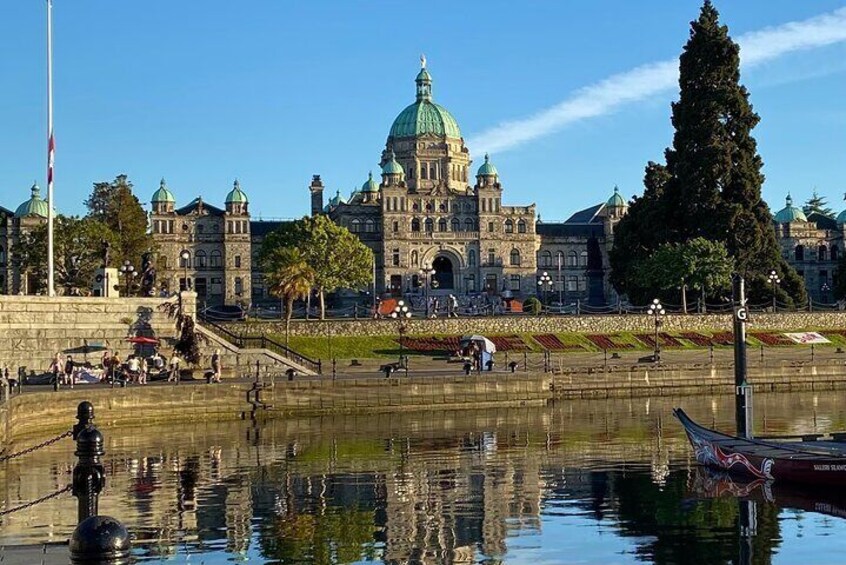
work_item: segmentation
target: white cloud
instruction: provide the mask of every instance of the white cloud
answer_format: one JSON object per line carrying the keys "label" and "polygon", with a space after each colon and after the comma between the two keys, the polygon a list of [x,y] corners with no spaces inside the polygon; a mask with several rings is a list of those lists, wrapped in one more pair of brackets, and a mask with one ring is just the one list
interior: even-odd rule
{"label": "white cloud", "polygon": [[[561,102],[526,118],[503,122],[480,133],[468,140],[468,145],[481,153],[506,151],[559,130],[577,121],[608,114],[626,104],[647,99],[654,95],[677,87],[678,75],[678,60],[674,59],[641,66],[626,72],[611,76],[597,83],[580,89]],[[745,34],[738,39],[741,49],[741,62],[744,67],[750,67],[773,60],[789,53],[817,48],[846,41],[846,7],[801,21],[791,22]]]}

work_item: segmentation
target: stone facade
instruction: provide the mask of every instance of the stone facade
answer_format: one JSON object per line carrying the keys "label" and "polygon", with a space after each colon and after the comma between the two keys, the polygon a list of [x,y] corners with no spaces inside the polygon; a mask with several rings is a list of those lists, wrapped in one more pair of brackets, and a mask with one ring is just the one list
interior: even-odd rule
{"label": "stone facade", "polygon": [[0,206],[0,294],[35,294],[38,288],[38,282],[32,274],[21,270],[19,261],[15,259],[14,252],[24,235],[46,221],[47,204],[40,196],[40,191],[38,185],[33,185],[31,189],[31,197],[17,208],[16,213]]}

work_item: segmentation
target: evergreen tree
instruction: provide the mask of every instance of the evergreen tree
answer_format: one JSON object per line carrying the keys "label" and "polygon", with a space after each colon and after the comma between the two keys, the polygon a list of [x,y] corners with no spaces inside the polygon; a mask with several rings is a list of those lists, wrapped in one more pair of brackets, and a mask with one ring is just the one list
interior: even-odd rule
{"label": "evergreen tree", "polygon": [[[757,301],[767,296],[766,275],[773,269],[780,273],[785,302],[804,302],[807,298],[802,281],[781,255],[768,206],[761,198],[762,164],[752,132],[759,119],[748,100],[748,92],[739,82],[739,46],[729,38],[727,27],[719,24],[719,14],[710,1],[706,0],[697,19],[691,23],[690,37],[680,58],[680,98],[672,106],[672,121],[675,131],[672,147],[666,150],[666,180],[652,205],[630,207],[628,218],[620,222],[614,241],[621,249],[613,255],[614,282],[627,281],[617,289],[627,291],[632,299],[641,298],[652,289],[637,287],[629,277],[633,262],[649,256],[663,243],[682,243],[699,236],[725,245],[739,273],[747,279],[750,299]],[[624,240],[633,232],[637,240],[631,244]],[[650,236],[648,232],[657,228],[657,233]]]}
{"label": "evergreen tree", "polygon": [[180,335],[174,346],[174,350],[190,365],[198,365],[201,359],[200,344],[200,336],[196,330],[194,321],[190,316],[184,315],[180,321]]}
{"label": "evergreen tree", "polygon": [[808,199],[802,208],[806,216],[815,213],[834,219],[835,213],[828,205],[826,198],[818,195],[815,188],[813,191],[812,197]]}

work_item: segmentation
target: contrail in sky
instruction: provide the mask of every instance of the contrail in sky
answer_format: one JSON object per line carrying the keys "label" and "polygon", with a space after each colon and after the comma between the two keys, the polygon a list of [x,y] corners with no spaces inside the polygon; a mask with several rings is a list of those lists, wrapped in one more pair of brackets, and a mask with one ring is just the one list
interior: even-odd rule
{"label": "contrail in sky", "polygon": [[[629,71],[611,76],[601,81],[578,90],[561,102],[526,118],[500,123],[474,136],[467,144],[481,152],[502,152],[557,131],[577,121],[608,114],[626,104],[643,100],[661,92],[678,87],[678,59],[638,66]],[[789,53],[826,46],[846,41],[846,8],[839,9],[804,20],[791,22],[742,35],[737,40],[741,47],[742,64],[746,69],[767,62]]]}

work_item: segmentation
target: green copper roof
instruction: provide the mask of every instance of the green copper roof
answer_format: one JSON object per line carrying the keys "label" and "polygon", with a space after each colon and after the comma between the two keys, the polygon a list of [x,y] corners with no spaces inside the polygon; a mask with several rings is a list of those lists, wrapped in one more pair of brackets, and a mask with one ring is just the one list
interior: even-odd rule
{"label": "green copper roof", "polygon": [[610,197],[606,203],[606,206],[611,207],[627,207],[626,203],[623,197],[619,194],[619,190],[617,186],[615,186],[613,195]]}
{"label": "green copper roof", "polygon": [[409,137],[416,137],[427,133],[454,138],[461,138],[460,130],[454,117],[445,108],[432,102],[431,89],[432,80],[430,75],[424,66],[416,77],[417,90],[416,101],[404,109],[393,122],[389,135],[394,138]]}
{"label": "green copper roof", "polygon": [[165,179],[161,179],[159,189],[155,191],[152,196],[151,203],[164,202],[175,202],[175,198],[171,191],[167,188],[166,184]]}
{"label": "green copper roof", "polygon": [[14,215],[19,218],[36,216],[38,217],[47,218],[49,209],[46,201],[40,197],[40,190],[36,183],[31,188],[31,195],[30,199],[22,203],[17,209]]}
{"label": "green copper roof", "polygon": [[390,155],[390,159],[383,165],[382,169],[382,173],[387,175],[391,174],[404,175],[404,171],[401,165],[395,160],[395,155],[392,150]]}
{"label": "green copper roof", "polygon": [[235,203],[239,203],[248,204],[248,200],[247,196],[245,192],[241,190],[240,185],[238,180],[235,180],[233,189],[229,192],[226,198],[225,202],[226,204]]}
{"label": "green copper roof", "polygon": [[485,154],[484,163],[480,167],[477,172],[477,176],[497,176],[498,172],[495,166],[490,162],[488,154]]}
{"label": "green copper roof", "polygon": [[368,176],[368,180],[363,184],[361,188],[361,192],[365,193],[372,192],[379,192],[379,186],[377,182],[373,180],[372,172],[370,172]]}
{"label": "green copper roof", "polygon": [[345,202],[344,201],[343,199],[340,195],[340,191],[336,191],[336,195],[332,198],[330,199],[328,204],[331,206],[336,206]]}
{"label": "green copper roof", "polygon": [[846,223],[846,210],[844,210],[837,216],[836,221],[839,225],[840,224]]}
{"label": "green copper roof", "polygon": [[786,199],[786,206],[776,214],[774,219],[776,223],[790,223],[796,221],[807,221],[807,218],[801,208],[795,207],[792,204],[792,199],[789,193]]}

